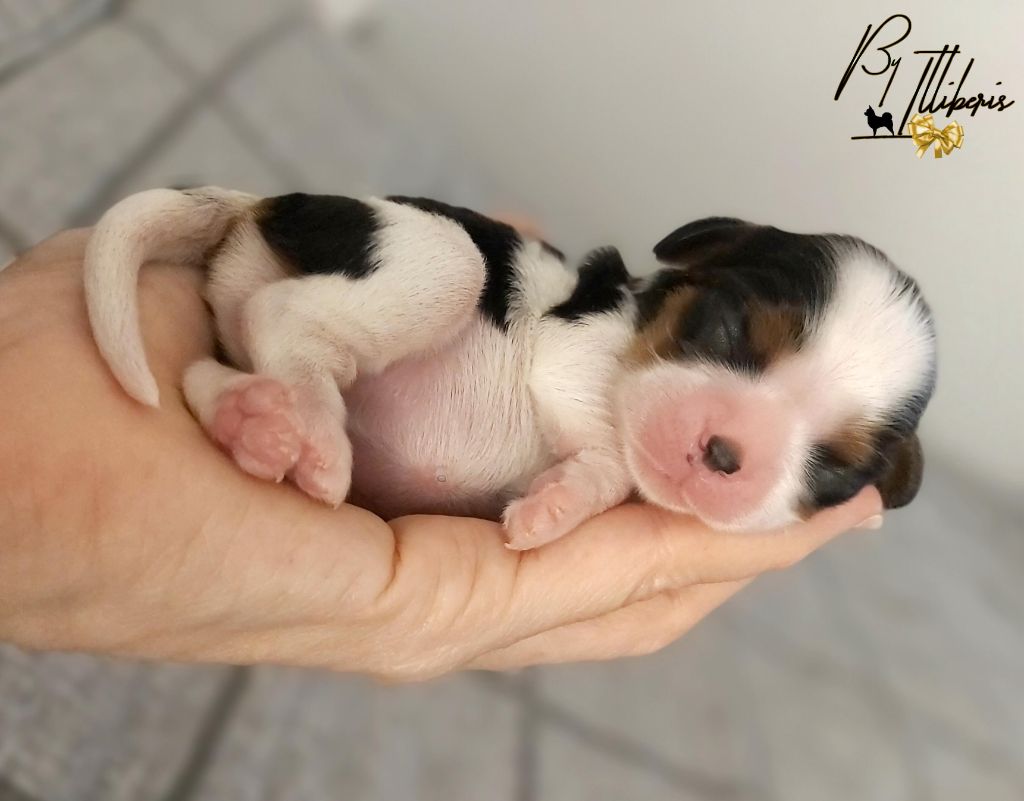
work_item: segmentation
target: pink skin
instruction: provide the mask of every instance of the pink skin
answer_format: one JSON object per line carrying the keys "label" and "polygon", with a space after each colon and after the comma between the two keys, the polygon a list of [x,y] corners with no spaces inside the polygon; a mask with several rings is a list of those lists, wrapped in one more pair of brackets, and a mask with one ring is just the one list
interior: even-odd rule
{"label": "pink skin", "polygon": [[297,391],[274,379],[262,376],[250,376],[235,384],[220,395],[210,434],[234,459],[244,471],[258,478],[279,482],[287,475],[307,494],[333,506],[340,505],[348,491],[351,460],[351,451],[344,433],[333,419],[318,427],[311,405],[300,403]]}
{"label": "pink skin", "polygon": [[245,472],[265,480],[281,481],[297,462],[301,451],[301,422],[294,408],[294,394],[291,389],[270,378],[253,377],[232,386],[220,395],[211,430],[212,437],[231,454],[235,461]]}
{"label": "pink skin", "polygon": [[557,464],[534,479],[524,497],[512,502],[505,511],[504,520],[509,536],[507,547],[512,550],[523,550],[535,548],[554,540],[584,522],[591,507],[590,497],[594,490],[574,480],[562,464]]}
{"label": "pink skin", "polygon": [[[709,524],[725,527],[741,525],[744,520],[756,515],[782,476],[782,457],[793,434],[795,420],[792,409],[784,401],[771,397],[754,385],[728,380],[694,380],[694,375],[681,372],[676,378],[660,370],[656,387],[642,375],[620,397],[624,426],[624,446],[639,489],[653,503],[679,511],[693,513]],[[738,447],[740,468],[730,475],[709,468],[703,461],[708,441],[711,436],[723,437]]]}

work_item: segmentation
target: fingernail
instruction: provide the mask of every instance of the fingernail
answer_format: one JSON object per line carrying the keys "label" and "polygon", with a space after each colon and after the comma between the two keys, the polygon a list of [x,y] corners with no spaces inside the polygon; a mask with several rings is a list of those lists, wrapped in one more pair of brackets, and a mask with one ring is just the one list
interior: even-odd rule
{"label": "fingernail", "polygon": [[862,530],[877,530],[881,528],[883,524],[883,517],[880,513],[867,518],[855,527],[855,529]]}

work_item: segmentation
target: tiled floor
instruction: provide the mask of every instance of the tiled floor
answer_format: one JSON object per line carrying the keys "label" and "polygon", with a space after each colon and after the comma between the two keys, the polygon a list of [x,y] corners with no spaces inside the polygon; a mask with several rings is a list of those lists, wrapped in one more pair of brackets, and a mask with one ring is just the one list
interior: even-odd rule
{"label": "tiled floor", "polygon": [[[766,801],[1017,800],[1024,797],[1024,530],[965,489],[940,465],[933,465],[922,497],[908,510],[891,516],[882,532],[851,535],[789,572],[766,577],[679,643],[654,657],[620,663],[535,670],[517,676],[465,675],[422,686],[381,689],[365,680],[277,669],[240,670],[112,663],[81,656],[33,655],[0,648],[0,799],[103,801],[118,799],[388,799],[559,801],[607,799],[762,799]],[[352,193],[383,191],[425,193],[484,208],[514,208],[515,202],[489,175],[463,162],[434,120],[360,63],[360,50],[341,34],[323,37],[286,1],[135,0],[64,38],[0,82],[0,259],[65,225],[86,223],[125,192],[151,185],[212,182],[263,193],[299,188]]]}

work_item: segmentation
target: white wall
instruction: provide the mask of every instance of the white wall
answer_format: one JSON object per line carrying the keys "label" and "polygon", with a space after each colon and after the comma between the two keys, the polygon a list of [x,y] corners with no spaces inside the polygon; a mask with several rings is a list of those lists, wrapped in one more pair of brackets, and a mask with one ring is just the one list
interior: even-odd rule
{"label": "white wall", "polygon": [[[577,250],[599,243],[619,244],[636,271],[650,269],[649,246],[680,223],[709,214],[730,214],[801,231],[843,231],[866,237],[921,281],[937,317],[941,349],[939,391],[925,419],[926,449],[1022,506],[1024,436],[1019,407],[1024,400],[1022,243],[1024,235],[1024,4],[1017,2],[902,3],[740,2],[691,3],[642,1],[464,0],[445,3],[385,0],[368,54],[380,70],[437,111],[467,152],[513,189],[520,207],[539,216],[555,241]],[[905,58],[888,103],[898,122],[923,63],[909,52],[955,42],[977,59],[965,89],[990,93],[998,79],[1017,105],[1005,111],[954,115],[966,128],[965,148],[948,159],[915,159],[910,141],[850,142],[849,134],[869,132],[861,112],[881,94],[881,85],[854,77],[839,103],[832,96],[866,24],[878,24],[894,11],[908,12],[914,23],[910,39],[899,48]]]}

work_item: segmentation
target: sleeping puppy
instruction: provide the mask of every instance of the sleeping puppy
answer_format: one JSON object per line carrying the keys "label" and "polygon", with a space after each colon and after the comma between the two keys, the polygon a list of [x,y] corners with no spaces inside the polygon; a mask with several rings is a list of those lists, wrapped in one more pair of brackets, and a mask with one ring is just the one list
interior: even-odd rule
{"label": "sleeping puppy", "polygon": [[348,498],[388,518],[413,512],[503,517],[511,548],[532,548],[551,541],[638,491],[648,501],[724,529],[764,529],[783,525],[849,499],[867,484],[875,484],[889,509],[909,503],[921,482],[922,456],[915,429],[934,388],[936,355],[932,320],[916,284],[875,248],[851,236],[799,235],[734,219],[712,218],[684,225],[655,246],[662,269],[645,278],[632,278],[615,248],[595,249],[571,272],[559,250],[478,213],[422,198],[357,199],[296,194],[266,199],[211,187],[191,191],[152,190],[129,197],[110,209],[93,231],[85,257],[85,299],[98,348],[125,392],[146,405],[158,406],[158,390],[143,353],[136,296],[137,273],[144,261],[159,259],[207,266],[206,297],[213,311],[222,354],[190,365],[182,379],[186,401],[209,436],[249,474],[272,482],[287,478],[310,496],[333,506]]}

